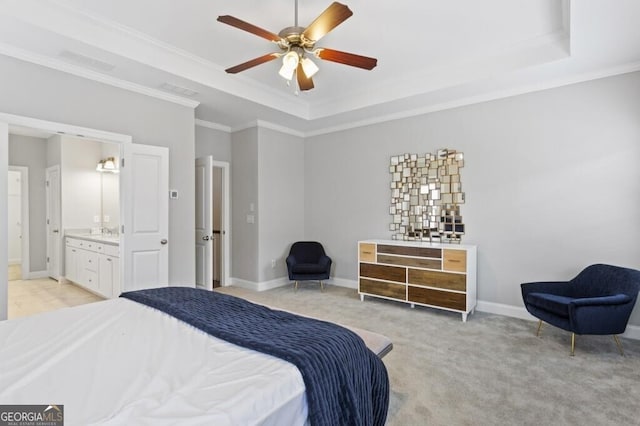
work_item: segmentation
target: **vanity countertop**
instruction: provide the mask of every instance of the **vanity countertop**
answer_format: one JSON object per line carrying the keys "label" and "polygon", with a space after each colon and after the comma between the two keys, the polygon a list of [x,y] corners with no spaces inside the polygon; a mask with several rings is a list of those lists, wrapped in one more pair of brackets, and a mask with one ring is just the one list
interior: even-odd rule
{"label": "vanity countertop", "polygon": [[64,235],[67,237],[80,239],[102,243],[113,245],[119,245],[120,237],[116,235],[89,234],[75,233],[68,233]]}

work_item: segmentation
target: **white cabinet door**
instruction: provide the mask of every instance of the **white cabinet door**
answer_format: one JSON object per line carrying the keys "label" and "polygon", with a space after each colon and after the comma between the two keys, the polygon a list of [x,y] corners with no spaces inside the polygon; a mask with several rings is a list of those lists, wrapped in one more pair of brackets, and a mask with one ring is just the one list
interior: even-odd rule
{"label": "white cabinet door", "polygon": [[105,297],[110,298],[119,296],[119,291],[116,295],[114,291],[114,283],[119,276],[119,260],[118,258],[101,254],[99,257],[99,268],[98,291],[101,294]]}
{"label": "white cabinet door", "polygon": [[124,149],[125,164],[121,169],[121,178],[123,198],[122,208],[124,232],[124,237],[121,249],[121,260],[124,264],[122,290],[127,291],[168,286],[168,255],[169,251],[168,230],[169,170],[168,148],[135,144],[125,144]]}
{"label": "white cabinet door", "polygon": [[67,245],[65,251],[65,276],[67,280],[72,281],[78,283],[79,279],[78,268],[78,261],[79,257],[78,253],[78,249]]}

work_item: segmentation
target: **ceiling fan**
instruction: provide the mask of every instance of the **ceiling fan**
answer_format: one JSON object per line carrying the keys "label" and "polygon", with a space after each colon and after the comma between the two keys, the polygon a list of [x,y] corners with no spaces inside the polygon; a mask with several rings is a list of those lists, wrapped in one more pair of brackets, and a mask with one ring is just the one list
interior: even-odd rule
{"label": "ceiling fan", "polygon": [[298,26],[298,0],[295,0],[295,22],[294,26],[284,28],[277,34],[268,31],[229,15],[219,16],[218,21],[232,26],[266,39],[276,44],[280,48],[280,52],[273,52],[253,59],[225,70],[228,73],[234,74],[281,57],[283,58],[283,64],[278,74],[290,81],[295,73],[300,91],[306,91],[314,88],[312,77],[320,69],[308,56],[313,56],[325,60],[369,70],[373,69],[377,64],[377,59],[345,52],[320,47],[316,47],[316,43],[324,36],[351,16],[353,12],[344,4],[334,2],[325,10],[306,28]]}

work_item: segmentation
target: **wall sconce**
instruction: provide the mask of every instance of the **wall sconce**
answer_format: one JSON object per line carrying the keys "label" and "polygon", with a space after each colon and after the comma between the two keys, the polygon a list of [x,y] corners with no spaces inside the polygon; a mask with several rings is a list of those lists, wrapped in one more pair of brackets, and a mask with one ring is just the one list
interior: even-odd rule
{"label": "wall sconce", "polygon": [[119,169],[117,168],[117,164],[114,157],[109,157],[107,158],[102,160],[97,164],[96,171],[101,172],[119,173]]}

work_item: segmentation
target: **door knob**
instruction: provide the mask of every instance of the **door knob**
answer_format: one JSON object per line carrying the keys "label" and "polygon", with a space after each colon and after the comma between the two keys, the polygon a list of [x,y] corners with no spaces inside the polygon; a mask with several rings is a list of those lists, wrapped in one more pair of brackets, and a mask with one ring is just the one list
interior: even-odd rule
{"label": "door knob", "polygon": [[202,239],[206,241],[208,241],[210,238],[208,235],[207,236],[203,236]]}
{"label": "door knob", "polygon": [[59,230],[57,229],[52,230],[53,233],[59,233]]}
{"label": "door knob", "polygon": [[165,245],[169,242],[168,241],[167,239],[163,239],[159,242],[163,245]]}

